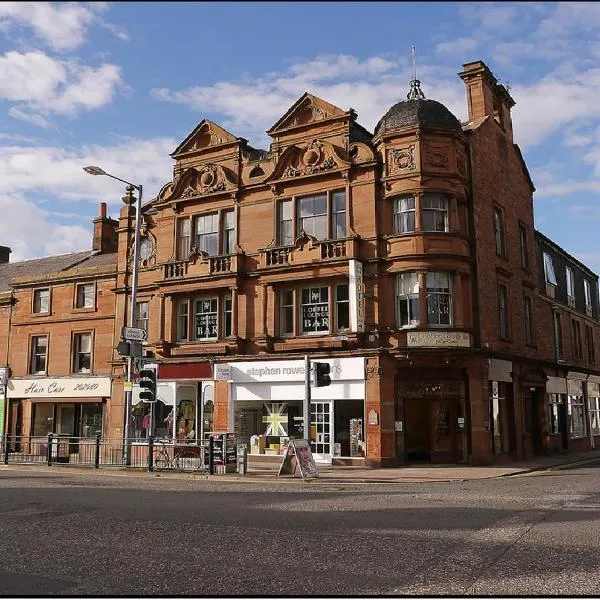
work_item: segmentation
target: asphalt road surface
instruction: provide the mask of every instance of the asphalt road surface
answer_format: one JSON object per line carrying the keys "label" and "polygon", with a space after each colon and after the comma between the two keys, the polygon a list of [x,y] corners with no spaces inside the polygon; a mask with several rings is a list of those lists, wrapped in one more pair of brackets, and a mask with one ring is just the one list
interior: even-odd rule
{"label": "asphalt road surface", "polygon": [[342,596],[423,594],[428,595],[600,595],[600,461],[571,468],[497,479],[455,483],[404,484],[242,483],[98,473],[79,475],[64,469],[0,470],[0,595],[177,595]]}

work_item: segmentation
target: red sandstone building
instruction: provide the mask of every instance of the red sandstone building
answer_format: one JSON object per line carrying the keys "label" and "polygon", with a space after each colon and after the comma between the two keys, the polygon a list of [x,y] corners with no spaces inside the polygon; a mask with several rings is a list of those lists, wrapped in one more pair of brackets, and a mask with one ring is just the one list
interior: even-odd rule
{"label": "red sandstone building", "polygon": [[[591,448],[600,432],[600,373],[595,356],[599,328],[598,277],[534,229],[533,186],[521,153],[512,140],[511,97],[482,62],[473,62],[459,74],[467,87],[468,121],[461,124],[441,103],[424,98],[418,81],[412,81],[408,98],[387,110],[372,134],[357,123],[354,110],[344,111],[306,92],[268,131],[273,140],[268,151],[255,149],[211,121],[203,120],[174,151],[173,179],[144,207],[137,311],[138,325],[148,329],[146,353],[159,363],[159,397],[152,432],[164,438],[201,438],[208,431],[234,431],[256,461],[279,453],[290,437],[303,436],[304,356],[331,364],[332,385],[313,390],[310,431],[314,454],[323,462],[384,466],[419,461],[483,464],[558,450]],[[101,417],[104,437],[123,436],[123,363],[111,352],[127,319],[131,265],[131,216],[124,207],[118,225],[118,263],[112,272],[114,304],[97,315],[112,320],[112,343],[102,341],[103,363],[95,362],[96,374],[110,374],[112,387]],[[37,282],[11,282],[14,304],[0,300],[0,310],[20,314],[21,330],[10,320],[9,337],[35,334],[16,291]],[[11,380],[28,379],[26,344],[22,340],[5,351]],[[142,443],[151,431],[146,406],[134,392],[132,435]],[[10,412],[7,432],[34,433],[24,418],[18,427]],[[66,363],[56,363],[60,372],[47,374],[70,376]]]}

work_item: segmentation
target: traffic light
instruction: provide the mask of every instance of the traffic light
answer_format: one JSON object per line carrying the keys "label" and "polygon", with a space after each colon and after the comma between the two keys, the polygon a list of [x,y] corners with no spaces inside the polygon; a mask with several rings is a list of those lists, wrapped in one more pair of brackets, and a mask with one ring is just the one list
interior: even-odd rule
{"label": "traffic light", "polygon": [[331,368],[328,363],[320,362],[313,362],[315,375],[314,380],[314,387],[323,387],[327,386],[331,384],[330,372]]}
{"label": "traffic light", "polygon": [[147,366],[139,372],[140,379],[139,380],[140,391],[139,395],[140,399],[146,402],[151,402],[156,401],[156,386],[157,372],[156,367]]}

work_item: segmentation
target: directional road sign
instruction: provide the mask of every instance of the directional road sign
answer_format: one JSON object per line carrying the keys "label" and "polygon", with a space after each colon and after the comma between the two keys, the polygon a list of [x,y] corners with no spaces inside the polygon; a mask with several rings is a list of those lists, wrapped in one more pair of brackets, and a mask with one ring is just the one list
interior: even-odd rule
{"label": "directional road sign", "polygon": [[133,327],[122,327],[121,334],[122,339],[129,341],[145,341],[147,338],[147,333],[145,329]]}

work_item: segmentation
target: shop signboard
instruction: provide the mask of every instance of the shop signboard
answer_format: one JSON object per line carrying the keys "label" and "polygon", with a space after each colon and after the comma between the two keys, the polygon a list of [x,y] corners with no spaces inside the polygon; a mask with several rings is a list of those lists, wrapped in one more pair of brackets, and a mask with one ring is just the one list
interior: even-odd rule
{"label": "shop signboard", "polygon": [[212,440],[213,458],[213,465],[217,474],[232,473],[236,472],[237,464],[237,445],[236,434],[232,432],[227,432],[223,433],[211,433],[207,434],[209,440]]}
{"label": "shop signboard", "polygon": [[303,439],[292,439],[287,446],[278,472],[278,476],[288,474],[295,475],[298,470],[303,479],[318,478],[319,474],[311,449],[309,442]]}
{"label": "shop signboard", "polygon": [[70,398],[93,397],[111,397],[111,377],[74,377],[72,378],[49,378],[27,379],[9,379],[6,394],[8,398]]}
{"label": "shop signboard", "polygon": [[423,331],[413,331],[407,333],[407,346],[412,347],[471,347],[470,334],[466,332],[445,332]]}

